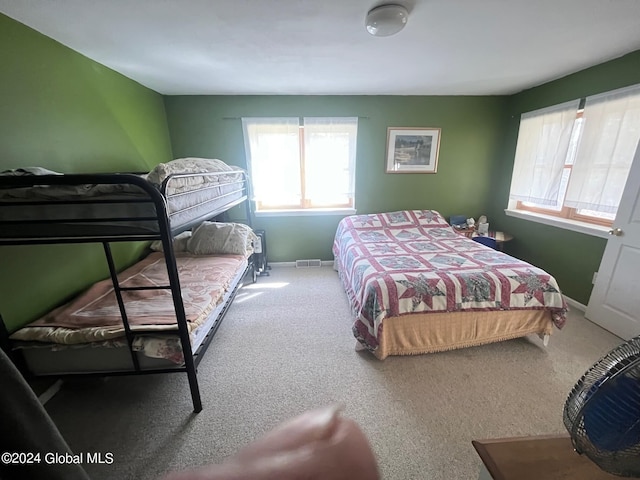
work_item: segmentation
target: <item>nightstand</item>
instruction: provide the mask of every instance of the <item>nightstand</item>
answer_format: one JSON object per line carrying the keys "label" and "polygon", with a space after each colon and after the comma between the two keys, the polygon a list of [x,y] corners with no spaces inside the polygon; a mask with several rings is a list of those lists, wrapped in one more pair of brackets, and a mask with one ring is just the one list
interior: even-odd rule
{"label": "nightstand", "polygon": [[[504,232],[496,231],[489,231],[488,237],[494,238],[496,241],[498,251],[503,251],[504,243],[509,241],[513,239],[513,235]],[[472,235],[467,236],[473,237],[477,236],[477,233],[473,232]]]}
{"label": "nightstand", "polygon": [[474,227],[470,227],[460,228],[454,226],[454,231],[459,234],[464,235],[470,238],[474,235],[476,231]]}
{"label": "nightstand", "polygon": [[498,250],[502,252],[504,245],[504,243],[509,241],[513,239],[513,235],[503,232],[489,232],[491,237],[495,238],[497,245]]}

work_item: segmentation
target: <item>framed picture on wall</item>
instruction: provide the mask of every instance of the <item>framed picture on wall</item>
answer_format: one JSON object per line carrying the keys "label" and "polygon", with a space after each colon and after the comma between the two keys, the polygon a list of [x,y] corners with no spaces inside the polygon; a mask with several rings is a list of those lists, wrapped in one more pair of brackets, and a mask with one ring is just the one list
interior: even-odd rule
{"label": "framed picture on wall", "polygon": [[436,173],[441,129],[437,128],[404,128],[390,127],[388,131],[387,144],[386,173]]}

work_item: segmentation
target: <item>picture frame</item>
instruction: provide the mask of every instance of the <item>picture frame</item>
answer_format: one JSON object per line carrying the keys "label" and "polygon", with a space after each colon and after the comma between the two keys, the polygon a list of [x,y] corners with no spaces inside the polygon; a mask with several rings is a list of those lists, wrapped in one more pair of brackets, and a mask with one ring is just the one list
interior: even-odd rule
{"label": "picture frame", "polygon": [[387,134],[386,173],[437,173],[437,169],[441,128],[413,128],[389,127]]}

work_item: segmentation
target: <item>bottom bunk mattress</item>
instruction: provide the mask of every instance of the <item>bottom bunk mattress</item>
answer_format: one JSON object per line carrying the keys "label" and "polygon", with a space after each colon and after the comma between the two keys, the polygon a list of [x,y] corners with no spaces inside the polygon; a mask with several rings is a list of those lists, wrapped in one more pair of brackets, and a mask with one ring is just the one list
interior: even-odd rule
{"label": "bottom bunk mattress", "polygon": [[[127,371],[132,369],[132,359],[111,280],[105,280],[95,284],[72,301],[52,311],[40,319],[15,332],[10,336],[15,348],[21,350],[30,372],[34,374],[56,374],[111,371]],[[214,331],[247,270],[247,257],[240,255],[196,255],[185,253],[176,253],[176,261],[192,350],[197,356],[199,347],[205,343],[210,332]],[[184,361],[180,339],[178,335],[175,308],[170,290],[164,289],[130,290],[121,292],[133,337],[133,349],[142,369],[174,368],[182,366]],[[121,286],[130,288],[154,286],[159,287],[169,285],[164,254],[155,252],[118,275]]]}
{"label": "bottom bunk mattress", "polygon": [[345,217],[338,226],[333,247],[336,267],[354,312],[353,334],[362,345],[381,360],[390,355],[419,354],[472,346],[515,338],[531,334],[550,335],[554,326],[561,329],[566,319],[567,305],[554,278],[544,271],[525,262],[485,246],[455,232],[437,211],[417,210]]}

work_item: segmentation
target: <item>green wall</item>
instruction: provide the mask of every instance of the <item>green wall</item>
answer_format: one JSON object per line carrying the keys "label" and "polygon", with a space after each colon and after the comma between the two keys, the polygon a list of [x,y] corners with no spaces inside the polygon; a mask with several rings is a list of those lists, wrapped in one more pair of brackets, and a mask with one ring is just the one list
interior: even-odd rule
{"label": "green wall", "polygon": [[494,194],[490,217],[492,225],[515,235],[515,239],[507,244],[508,252],[546,270],[555,276],[564,293],[575,300],[586,305],[591,294],[593,273],[598,270],[607,239],[587,235],[507,216],[504,212],[507,205],[520,117],[522,113],[598,93],[640,83],[640,50],[625,56],[522,92],[509,98],[508,107],[508,123],[505,131],[503,151],[496,169]]}
{"label": "green wall", "polygon": [[[2,67],[0,82],[0,170],[35,165],[66,173],[132,171],[147,171],[158,163],[170,160],[172,156],[163,101],[160,95],[5,16],[0,14],[0,63]],[[37,317],[67,297],[107,274],[101,245],[54,246],[22,246],[0,247],[0,313],[11,330]],[[142,245],[120,244],[113,249],[120,266],[128,264],[140,255]]]}
{"label": "green wall", "polygon": [[[176,157],[188,156],[220,158],[231,164],[246,167],[241,117],[260,116],[359,116],[356,173],[356,206],[358,213],[366,213],[407,209],[436,209],[447,217],[453,214],[463,214],[476,217],[488,210],[492,194],[493,166],[502,146],[502,133],[505,127],[506,97],[433,96],[168,96],[165,101],[173,150]],[[308,258],[332,259],[331,248],[336,227],[342,215],[309,215],[304,216],[258,217],[253,226],[266,229],[269,260],[277,262]],[[438,127],[442,129],[437,174],[385,174],[385,156],[388,127]]]}

